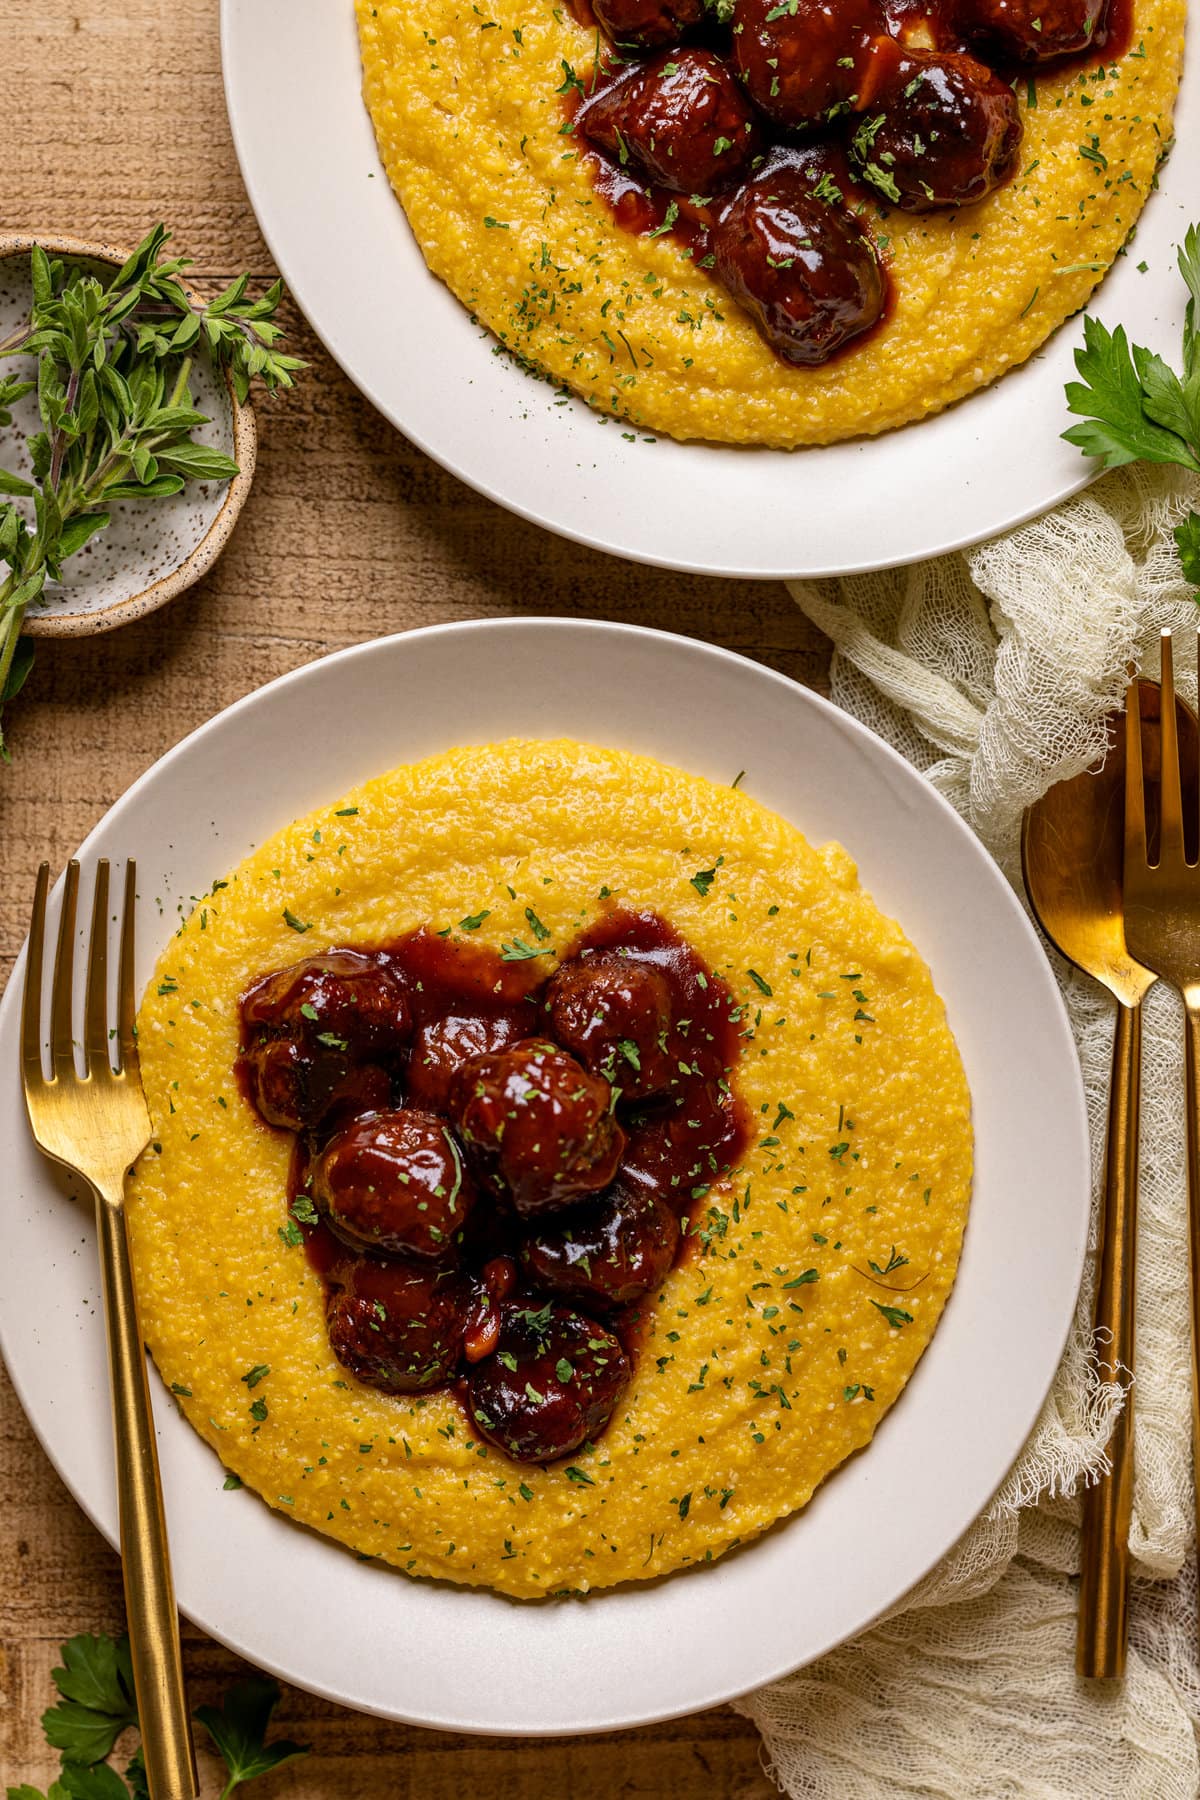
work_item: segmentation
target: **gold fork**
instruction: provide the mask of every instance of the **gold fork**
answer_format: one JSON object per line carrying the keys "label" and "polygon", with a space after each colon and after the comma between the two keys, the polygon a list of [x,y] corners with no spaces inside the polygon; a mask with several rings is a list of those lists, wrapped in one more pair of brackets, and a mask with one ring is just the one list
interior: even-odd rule
{"label": "gold fork", "polygon": [[1194,1494],[1200,1544],[1200,1492],[1194,1475],[1200,1466],[1200,864],[1187,861],[1174,690],[1172,637],[1162,632],[1161,710],[1160,840],[1158,861],[1151,865],[1147,848],[1145,797],[1136,683],[1131,684],[1127,694],[1124,862],[1124,897],[1126,940],[1132,955],[1180,991],[1185,1006],[1185,1097],[1189,1216]]}
{"label": "gold fork", "polygon": [[96,868],[84,1011],[83,1078],[77,1072],[73,1034],[73,969],[80,864],[72,859],[66,873],[53,974],[49,1042],[52,1074],[47,1078],[43,1062],[42,988],[49,864],[39,869],[29,935],[22,1012],[22,1068],[26,1103],[33,1134],[43,1152],[87,1182],[95,1201],[112,1390],[123,1577],[137,1706],[151,1800],[195,1800],[197,1783],[183,1680],[180,1642],[143,1345],[138,1320],[124,1205],[124,1176],[151,1138],[151,1125],[140,1079],[135,1027],[134,954],[135,864],[128,861],[119,936],[117,1025],[108,1024],[108,862],[101,859]]}

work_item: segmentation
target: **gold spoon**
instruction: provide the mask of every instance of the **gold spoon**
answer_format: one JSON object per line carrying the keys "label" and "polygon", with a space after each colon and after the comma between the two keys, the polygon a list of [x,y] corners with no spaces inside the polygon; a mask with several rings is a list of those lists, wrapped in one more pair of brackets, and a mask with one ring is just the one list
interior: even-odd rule
{"label": "gold spoon", "polygon": [[[1130,956],[1125,943],[1122,888],[1125,754],[1123,732],[1111,728],[1104,766],[1055,785],[1025,815],[1022,839],[1024,879],[1031,905],[1047,937],[1070,962],[1105,985],[1118,1001],[1111,1081],[1094,1323],[1102,1380],[1119,1381],[1133,1374],[1135,1342],[1134,1316],[1142,1001],[1157,977]],[[1111,1471],[1084,1490],[1076,1670],[1083,1677],[1118,1679],[1125,1671],[1133,1460],[1131,1400],[1126,1399],[1107,1448]],[[1158,723],[1160,694],[1156,683],[1137,682],[1146,759],[1158,757]],[[1184,745],[1196,746],[1198,725],[1192,711],[1177,701],[1178,733]]]}

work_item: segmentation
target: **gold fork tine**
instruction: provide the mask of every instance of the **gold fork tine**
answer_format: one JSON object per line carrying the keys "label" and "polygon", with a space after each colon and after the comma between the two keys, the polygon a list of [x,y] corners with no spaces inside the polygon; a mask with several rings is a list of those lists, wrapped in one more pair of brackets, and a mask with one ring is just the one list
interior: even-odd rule
{"label": "gold fork tine", "polygon": [[1161,755],[1160,800],[1161,813],[1159,865],[1184,861],[1184,848],[1181,783],[1173,673],[1173,649],[1171,631],[1163,631],[1161,642]]}
{"label": "gold fork tine", "polygon": [[42,1034],[41,1015],[46,905],[49,882],[49,863],[44,861],[39,868],[31,917],[22,1004],[22,1060],[24,1079],[27,1088],[41,1088],[45,1081],[42,1053]]}
{"label": "gold fork tine", "polygon": [[72,859],[68,864],[61,907],[59,929],[54,967],[51,1007],[51,1057],[55,1079],[73,1077],[75,1073],[73,1046],[73,971],[79,868],[78,860]]}
{"label": "gold fork tine", "polygon": [[108,859],[99,859],[96,868],[88,959],[84,1033],[85,1063],[89,1075],[94,1075],[110,1063],[107,1017],[107,959],[109,868]]}
{"label": "gold fork tine", "polygon": [[1125,723],[1124,863],[1126,868],[1148,861],[1141,737],[1140,700],[1136,677],[1126,689]]}
{"label": "gold fork tine", "polygon": [[136,1016],[135,971],[135,926],[136,864],[132,858],[127,861],[121,926],[118,989],[118,1067],[136,1078],[139,1068],[135,1023]]}

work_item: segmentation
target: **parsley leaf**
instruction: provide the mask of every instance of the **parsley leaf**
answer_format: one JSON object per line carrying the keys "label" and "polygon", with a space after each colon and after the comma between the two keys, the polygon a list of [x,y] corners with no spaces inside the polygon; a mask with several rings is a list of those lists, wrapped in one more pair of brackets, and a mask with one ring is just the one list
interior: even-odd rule
{"label": "parsley leaf", "polygon": [[138,1722],[128,1640],[81,1634],[60,1647],[64,1666],[52,1669],[52,1679],[62,1699],[43,1715],[42,1726],[48,1743],[63,1754],[64,1761],[85,1765],[98,1763],[109,1755],[122,1731]]}
{"label": "parsley leaf", "polygon": [[514,937],[513,942],[502,944],[501,960],[508,962],[530,959],[542,956],[550,956],[555,953],[550,949],[537,950],[519,937]]}
{"label": "parsley leaf", "polygon": [[[1182,522],[1174,528],[1173,534],[1185,578],[1200,588],[1200,515],[1193,509]],[[1200,592],[1195,598],[1200,602]]]}
{"label": "parsley leaf", "polygon": [[897,1329],[908,1323],[913,1322],[913,1315],[898,1307],[883,1304],[873,1300],[871,1304],[884,1315],[890,1327]]}
{"label": "parsley leaf", "polygon": [[226,1800],[236,1787],[307,1753],[309,1747],[287,1739],[277,1739],[267,1744],[266,1735],[272,1714],[280,1698],[280,1689],[274,1681],[261,1677],[253,1677],[236,1683],[229,1689],[219,1710],[208,1705],[196,1709],[195,1717],[204,1726],[225,1763],[230,1777],[221,1794],[221,1800]]}
{"label": "parsley leaf", "polygon": [[59,1782],[51,1790],[51,1800],[55,1800],[55,1789],[59,1788],[71,1800],[130,1800],[130,1791],[123,1780],[107,1763],[99,1762],[87,1768],[64,1762]]}

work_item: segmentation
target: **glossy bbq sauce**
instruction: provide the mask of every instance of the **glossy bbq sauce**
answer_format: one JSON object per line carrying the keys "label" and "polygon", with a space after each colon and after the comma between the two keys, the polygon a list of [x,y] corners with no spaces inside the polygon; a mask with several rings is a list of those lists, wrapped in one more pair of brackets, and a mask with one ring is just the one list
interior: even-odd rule
{"label": "glossy bbq sauce", "polygon": [[[676,1260],[689,1253],[691,1217],[702,1217],[708,1190],[737,1164],[749,1140],[749,1116],[731,1087],[739,1055],[740,1010],[729,988],[659,915],[614,909],[575,940],[559,958],[545,953],[508,961],[491,948],[421,928],[378,948],[346,947],[401,975],[412,1011],[412,1041],[381,1067],[391,1093],[383,1100],[375,1071],[352,1071],[354,1089],[370,1095],[370,1106],[415,1106],[438,1113],[452,1133],[457,1127],[452,1092],[454,1069],[474,1054],[552,1035],[545,990],[557,969],[608,952],[654,971],[669,995],[669,1024],[657,1042],[669,1060],[671,1076],[659,1094],[632,1102],[621,1095],[619,1066],[612,1070],[612,1110],[627,1139],[615,1181],[626,1190],[664,1200],[683,1226]],[[467,1342],[496,1300],[535,1310],[552,1300],[588,1314],[618,1337],[631,1364],[637,1353],[645,1314],[660,1286],[618,1311],[544,1288],[518,1268],[523,1237],[570,1230],[575,1206],[553,1209],[524,1221],[480,1180],[480,1197],[466,1227],[458,1266],[480,1302]],[[312,1159],[364,1109],[354,1101],[335,1105],[316,1129],[294,1135],[287,1208],[303,1232],[306,1255],[329,1293],[337,1291],[331,1278],[354,1254],[314,1212],[308,1184]],[[253,1078],[244,1053],[238,1070],[247,1103],[254,1104]],[[465,1364],[448,1385],[464,1401]],[[268,974],[248,989],[242,1005],[272,979]],[[495,1342],[485,1329],[481,1341],[491,1350]]]}
{"label": "glossy bbq sauce", "polygon": [[[712,229],[739,189],[737,180],[701,201],[640,178],[633,165],[622,165],[577,130],[576,121],[582,104],[618,85],[639,60],[633,52],[625,57],[606,47],[586,73],[562,95],[562,110],[574,133],[574,146],[605,206],[619,226],[635,235],[669,237],[706,272],[712,269]],[[1109,0],[1088,50],[1034,67],[989,57],[954,27],[955,0],[882,0],[881,10],[889,33],[901,41],[953,53],[966,52],[984,61],[1035,105],[1038,76],[1056,77],[1085,68],[1101,68],[1125,55],[1132,42],[1133,0]],[[755,175],[788,165],[804,168],[815,185],[827,175],[873,238],[887,279],[886,300],[880,317],[825,359],[833,363],[859,349],[884,328],[895,310],[896,298],[886,228],[881,231],[868,208],[887,210],[888,202],[874,187],[854,177],[845,148],[846,136],[862,121],[854,116],[821,133],[798,136],[781,132],[751,169]],[[701,45],[729,55],[728,33],[710,18],[680,39],[683,46]],[[571,13],[587,29],[597,28],[588,0],[572,0]]]}

